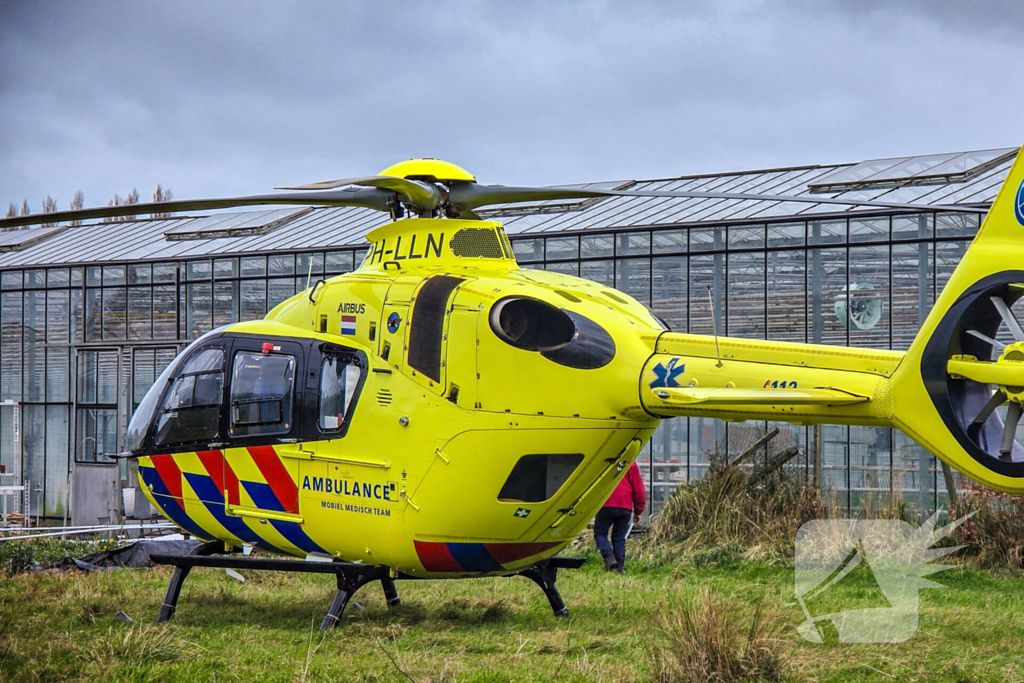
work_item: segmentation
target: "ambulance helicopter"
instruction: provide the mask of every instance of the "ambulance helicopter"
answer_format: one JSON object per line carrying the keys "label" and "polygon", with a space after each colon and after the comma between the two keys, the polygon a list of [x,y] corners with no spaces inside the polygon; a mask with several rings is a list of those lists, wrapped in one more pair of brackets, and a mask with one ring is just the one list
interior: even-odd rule
{"label": "ambulance helicopter", "polygon": [[[758,199],[933,210],[943,207],[807,196],[484,186],[460,166],[428,158],[402,162],[374,176],[285,188],[286,193],[88,209],[0,220],[0,226],[270,204],[363,206],[389,213],[393,221],[368,233],[370,248],[358,270],[317,283],[274,308],[263,320],[226,325],[195,340],[162,372],[130,420],[124,456],[137,460],[139,484],[152,504],[184,531],[208,542],[193,556],[160,558],[176,567],[159,620],[172,617],[182,583],[192,566],[247,567],[335,573],[339,591],[321,627],[335,626],[352,594],[367,582],[381,580],[389,606],[399,601],[393,580],[525,575],[543,588],[557,616],[568,612],[555,586],[557,568],[579,566],[580,561],[556,556],[588,523],[663,419],[684,416],[897,427],[965,475],[998,490],[1024,494],[1024,449],[1014,438],[1024,403],[1024,332],[1009,308],[1024,292],[1024,154],[1018,157],[980,230],[907,352],[671,333],[652,311],[624,293],[577,277],[519,268],[501,223],[479,219],[474,210],[489,205],[554,199],[647,196]],[[224,555],[248,547],[325,563]],[[1005,345],[995,338],[1004,325],[1015,340]],[[1005,423],[996,409],[1007,402]]]}

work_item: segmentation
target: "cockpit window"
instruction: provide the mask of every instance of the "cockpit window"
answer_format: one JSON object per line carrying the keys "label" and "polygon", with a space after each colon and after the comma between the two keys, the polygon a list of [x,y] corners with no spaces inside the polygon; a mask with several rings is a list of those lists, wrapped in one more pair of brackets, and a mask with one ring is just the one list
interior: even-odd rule
{"label": "cockpit window", "polygon": [[155,436],[156,446],[215,440],[220,434],[220,410],[223,394],[224,367],[225,357],[223,347],[210,347],[198,351],[187,359],[164,400]]}
{"label": "cockpit window", "polygon": [[357,364],[345,362],[338,358],[329,356],[324,358],[321,369],[319,423],[320,429],[324,431],[334,431],[340,429],[353,408],[353,398],[361,376],[361,368]]}
{"label": "cockpit window", "polygon": [[282,354],[266,354],[251,352],[237,352],[235,356],[232,374],[231,395],[231,420],[230,433],[232,437],[288,433],[292,426],[292,402],[296,362],[294,356]]}

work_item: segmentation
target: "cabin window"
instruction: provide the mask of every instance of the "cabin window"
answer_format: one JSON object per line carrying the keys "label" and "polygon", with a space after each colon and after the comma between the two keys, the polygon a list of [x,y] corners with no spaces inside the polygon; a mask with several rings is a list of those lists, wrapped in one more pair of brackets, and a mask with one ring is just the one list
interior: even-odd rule
{"label": "cabin window", "polygon": [[322,431],[334,431],[341,428],[354,407],[353,401],[362,371],[358,365],[345,362],[341,359],[328,356],[322,361],[319,406],[319,426]]}
{"label": "cabin window", "polygon": [[583,454],[530,454],[522,457],[516,464],[498,495],[498,500],[502,502],[526,502],[531,503],[542,502],[552,498],[571,476],[583,459]]}
{"label": "cabin window", "polygon": [[156,446],[214,440],[219,436],[221,405],[223,397],[224,363],[224,350],[218,346],[200,350],[186,361],[164,400],[155,436]]}
{"label": "cabin window", "polygon": [[232,437],[288,433],[292,429],[292,400],[296,362],[294,356],[281,354],[264,354],[252,352],[240,352],[235,355],[232,373],[231,396],[231,420],[230,433]]}

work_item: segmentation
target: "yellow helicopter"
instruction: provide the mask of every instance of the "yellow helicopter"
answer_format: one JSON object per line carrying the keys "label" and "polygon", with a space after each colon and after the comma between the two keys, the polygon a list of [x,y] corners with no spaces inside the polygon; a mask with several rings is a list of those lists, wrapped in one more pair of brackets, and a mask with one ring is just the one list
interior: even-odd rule
{"label": "yellow helicopter", "polygon": [[[368,233],[370,247],[358,270],[320,282],[274,308],[264,320],[227,325],[197,338],[158,378],[130,420],[124,457],[137,458],[140,484],[149,500],[183,531],[210,542],[194,556],[161,558],[177,566],[159,619],[172,617],[181,585],[192,566],[249,567],[335,573],[340,590],[322,626],[334,626],[351,595],[368,581],[381,580],[390,605],[398,602],[395,578],[439,579],[524,575],[542,586],[556,614],[568,614],[555,586],[556,569],[580,564],[557,555],[588,523],[663,419],[684,416],[897,427],[962,473],[997,490],[1024,493],[1024,448],[1013,438],[1024,407],[1024,332],[1009,308],[1024,292],[1024,153],[1018,158],[970,249],[949,281],[908,353],[673,333],[648,309],[624,293],[576,277],[519,268],[501,223],[480,220],[473,210],[488,205],[579,197],[646,196],[764,199],[919,209],[913,204],[752,194],[484,186],[459,166],[429,158],[402,162],[376,175],[287,188],[288,193],[98,208],[0,220],[0,226],[265,204],[364,206],[390,213],[392,221]],[[323,563],[224,556],[224,552],[251,547]],[[995,336],[1004,324],[1016,340],[1005,346]],[[1005,424],[995,409],[1008,402]]]}

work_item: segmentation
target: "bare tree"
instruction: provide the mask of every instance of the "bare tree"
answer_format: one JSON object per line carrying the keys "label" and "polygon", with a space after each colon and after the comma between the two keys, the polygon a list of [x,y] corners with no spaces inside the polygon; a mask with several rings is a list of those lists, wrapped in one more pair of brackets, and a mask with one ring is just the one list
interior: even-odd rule
{"label": "bare tree", "polygon": [[17,217],[18,213],[18,209],[16,205],[12,201],[7,208],[6,218],[10,218]]}
{"label": "bare tree", "polygon": [[[84,193],[80,190],[75,193],[75,194],[70,204],[70,210],[81,210],[84,206]],[[77,226],[81,224],[81,220],[75,220],[70,222],[70,226]]]}
{"label": "bare tree", "polygon": [[[158,184],[152,196],[152,201],[155,203],[170,201],[173,197],[173,191],[169,188],[163,188],[162,185]],[[151,217],[160,219],[169,218],[171,214],[164,212],[153,213]]]}
{"label": "bare tree", "polygon": [[31,214],[31,211],[28,204],[27,199],[24,199],[21,207],[20,214],[22,216],[27,216]]}
{"label": "bare tree", "polygon": [[[42,212],[45,214],[52,213],[57,211],[57,203],[49,194],[42,202]],[[42,227],[52,227],[58,224],[55,222],[48,222],[40,225]]]}
{"label": "bare tree", "polygon": [[[133,188],[131,192],[125,197],[122,203],[124,205],[131,205],[138,204],[140,197],[137,188]],[[121,218],[120,221],[133,221],[137,217],[134,215],[129,215]]]}
{"label": "bare tree", "polygon": [[[112,199],[108,203],[108,207],[114,207],[122,205],[122,199],[116,192]],[[106,217],[101,221],[105,223],[113,222],[115,219],[111,217]]]}

